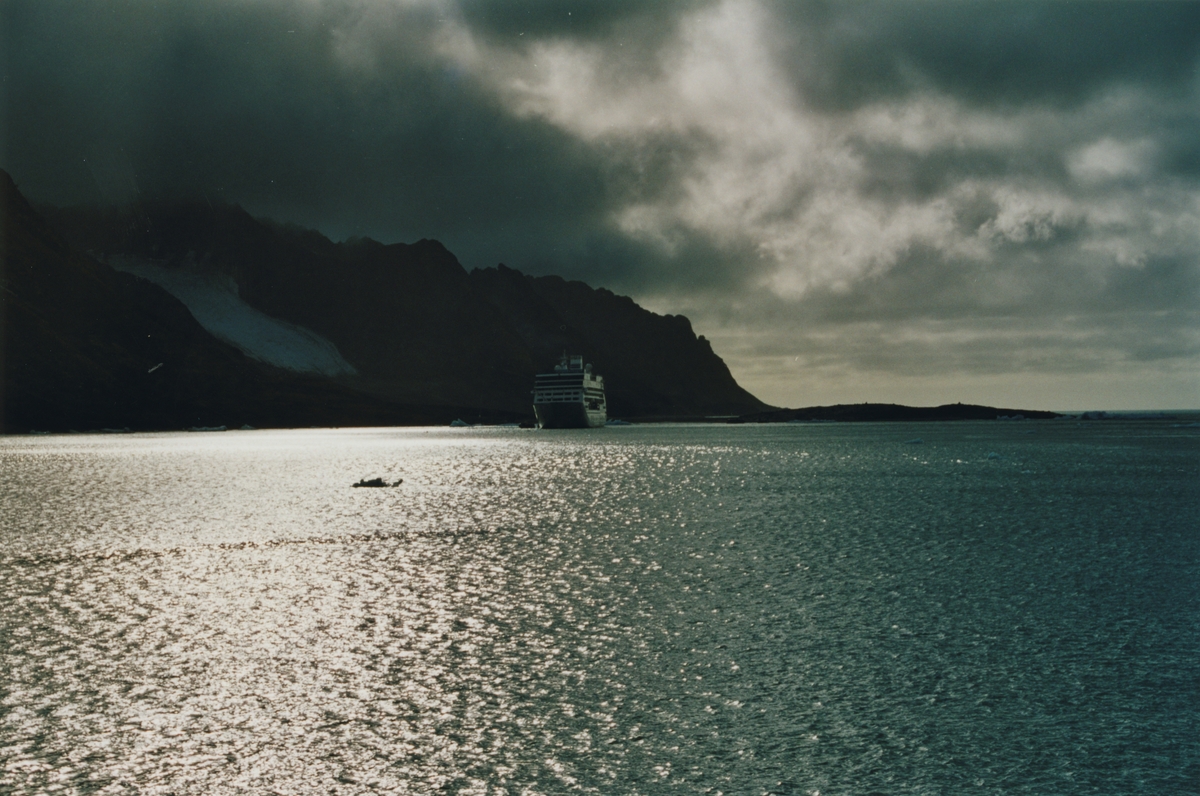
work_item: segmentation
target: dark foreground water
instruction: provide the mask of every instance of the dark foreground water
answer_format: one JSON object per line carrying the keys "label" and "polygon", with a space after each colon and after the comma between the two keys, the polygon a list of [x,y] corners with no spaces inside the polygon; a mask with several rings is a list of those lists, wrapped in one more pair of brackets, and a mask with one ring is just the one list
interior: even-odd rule
{"label": "dark foreground water", "polygon": [[[530,432],[513,429],[345,430],[0,438],[0,792],[121,794],[566,794],[1179,794],[1200,792],[1200,430],[1153,422],[1056,422],[926,425],[825,425],[608,428],[589,432]],[[397,489],[353,489],[353,481],[374,476],[405,480]]]}

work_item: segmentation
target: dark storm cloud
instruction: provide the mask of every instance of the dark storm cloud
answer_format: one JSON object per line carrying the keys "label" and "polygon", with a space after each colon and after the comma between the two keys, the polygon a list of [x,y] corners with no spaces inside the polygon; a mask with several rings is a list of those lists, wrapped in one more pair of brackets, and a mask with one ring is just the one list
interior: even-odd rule
{"label": "dark storm cloud", "polygon": [[1197,33],[1200,28],[1200,4],[1184,2],[1003,2],[897,2],[774,3],[775,13],[789,21],[778,43],[809,101],[842,109],[879,98],[936,88],[984,105],[1038,102],[1075,103],[1113,82],[1130,82],[1191,91],[1186,85],[1195,78]]}
{"label": "dark storm cloud", "polygon": [[[149,194],[219,191],[234,201],[276,206],[344,224],[343,213],[377,226],[382,218],[409,219],[415,228],[441,216],[495,215],[505,221],[520,206],[577,215],[599,184],[595,168],[578,160],[567,137],[545,126],[516,123],[451,69],[430,59],[424,40],[438,23],[432,14],[378,12],[370,16],[352,4],[309,7],[304,4],[246,3],[179,4],[155,11],[149,3],[126,6],[126,14],[72,15],[72,4],[38,3],[8,26],[15,45],[9,67],[15,85],[9,129],[10,162],[37,193],[54,202],[90,198],[92,174],[82,164],[89,153],[124,152],[136,169],[141,189]],[[387,50],[364,51],[357,26],[371,26],[371,36],[391,39]],[[568,181],[587,189],[576,193],[554,188]]]}
{"label": "dark storm cloud", "polygon": [[[34,200],[52,203],[145,201],[157,196],[203,195],[240,203],[252,212],[319,228],[335,238],[366,234],[387,241],[438,237],[469,267],[504,263],[530,272],[561,274],[632,294],[661,311],[688,311],[706,335],[727,342],[736,375],[766,373],[774,358],[801,345],[818,370],[829,356],[858,373],[997,373],[1017,366],[1116,373],[1129,362],[1171,361],[1169,380],[1195,358],[1196,319],[1186,308],[1200,298],[1200,5],[1192,3],[986,3],[584,2],[449,0],[206,0],[202,2],[11,0],[0,7],[4,62],[0,160]],[[751,376],[769,400],[798,403],[781,383]],[[1009,335],[992,321],[1009,318]]]}
{"label": "dark storm cloud", "polygon": [[526,35],[533,37],[565,37],[584,40],[601,40],[614,37],[635,39],[647,42],[660,41],[673,33],[678,17],[683,13],[713,5],[716,0],[688,0],[684,2],[664,2],[648,3],[643,0],[516,0],[500,3],[487,0],[464,0],[456,5],[468,26],[480,35],[497,38],[508,38]]}
{"label": "dark storm cloud", "polygon": [[[6,84],[12,87],[6,115],[7,166],[32,197],[55,204],[201,194],[237,202],[256,212],[318,227],[336,237],[371,235],[387,240],[441,237],[470,265],[488,265],[502,259],[525,268],[595,280],[600,274],[637,287],[660,259],[638,242],[612,234],[608,218],[614,203],[670,189],[672,171],[689,148],[684,140],[648,141],[634,153],[585,147],[572,136],[538,119],[516,118],[461,67],[433,52],[431,44],[460,9],[439,4],[238,2],[156,4],[147,1],[115,5],[66,2],[13,3],[6,10]],[[558,33],[574,35],[637,34],[647,53],[667,29],[667,4],[649,11],[634,4],[583,3],[559,14],[552,4],[464,4],[460,17],[492,38]],[[670,281],[673,267],[659,268]]]}

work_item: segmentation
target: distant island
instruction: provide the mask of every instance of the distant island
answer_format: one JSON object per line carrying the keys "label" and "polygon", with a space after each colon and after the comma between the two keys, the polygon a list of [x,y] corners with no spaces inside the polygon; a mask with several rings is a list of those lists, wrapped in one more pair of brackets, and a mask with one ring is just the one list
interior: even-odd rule
{"label": "distant island", "polygon": [[933,421],[1053,419],[1063,416],[1058,413],[1047,411],[1010,409],[959,403],[930,407],[913,407],[894,404],[862,403],[811,407],[796,409],[774,409],[753,413],[739,417],[738,422],[862,422],[905,421],[910,422]]}
{"label": "distant island", "polygon": [[770,407],[738,385],[723,361],[684,316],[654,314],[624,296],[553,276],[533,277],[503,266],[468,271],[437,241],[387,245],[366,238],[335,243],[314,231],[254,218],[238,207],[205,202],[148,204],[121,209],[31,207],[6,172],[0,171],[0,335],[0,432],[75,430],[407,425],[447,424],[460,418],[473,423],[518,423],[532,420],[532,377],[566,351],[582,354],[607,379],[609,416],[635,421],[783,422],[802,421],[994,419],[999,416],[1052,417],[1054,413],[960,405],[924,408],[877,404],[789,409]]}

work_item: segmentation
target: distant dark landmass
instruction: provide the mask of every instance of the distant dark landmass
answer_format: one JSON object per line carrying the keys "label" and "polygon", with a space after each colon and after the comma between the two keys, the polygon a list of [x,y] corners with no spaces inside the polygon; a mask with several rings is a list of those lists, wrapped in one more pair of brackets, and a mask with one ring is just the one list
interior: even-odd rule
{"label": "distant dark landmass", "polygon": [[1060,417],[1058,413],[1046,411],[1009,409],[958,403],[932,407],[914,407],[892,404],[862,403],[792,409],[774,409],[745,415],[737,418],[738,422],[808,422],[931,421],[1053,419]]}
{"label": "distant dark landmass", "polygon": [[7,174],[0,171],[0,202],[3,206],[0,307],[0,414],[5,432],[111,428],[156,429],[213,426],[395,425],[532,420],[532,375],[554,363],[563,351],[582,354],[607,380],[610,417],[695,417],[763,412],[771,408],[737,385],[725,364],[683,316],[657,316],[622,296],[556,277],[530,277],[503,266],[467,272],[437,241],[387,245],[366,239],[335,243],[313,231],[254,219],[238,207],[206,203],[146,204],[123,210],[31,208]]}

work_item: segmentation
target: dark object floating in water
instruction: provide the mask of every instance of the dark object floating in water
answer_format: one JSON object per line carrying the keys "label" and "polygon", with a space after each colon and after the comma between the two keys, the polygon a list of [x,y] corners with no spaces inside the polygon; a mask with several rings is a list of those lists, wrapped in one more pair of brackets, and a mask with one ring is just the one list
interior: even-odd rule
{"label": "dark object floating in water", "polygon": [[352,485],[355,487],[387,487],[398,486],[403,483],[403,479],[399,479],[393,483],[389,483],[383,479],[378,477],[371,479],[364,479]]}

